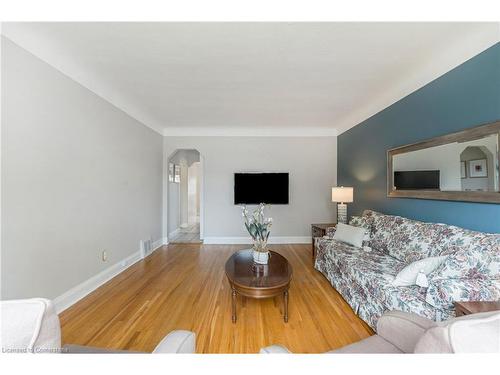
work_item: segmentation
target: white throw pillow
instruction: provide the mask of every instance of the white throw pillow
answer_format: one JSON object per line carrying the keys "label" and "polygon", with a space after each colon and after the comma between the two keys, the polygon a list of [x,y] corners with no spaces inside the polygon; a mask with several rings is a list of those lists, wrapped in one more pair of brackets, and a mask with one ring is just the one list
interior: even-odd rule
{"label": "white throw pillow", "polygon": [[430,257],[416,261],[412,263],[403,268],[396,276],[391,285],[398,286],[409,286],[416,285],[417,276],[421,271],[425,276],[427,275],[439,267],[443,263],[447,256],[439,256],[435,257]]}
{"label": "white throw pillow", "polygon": [[341,223],[338,223],[336,229],[333,239],[347,243],[356,247],[362,247],[363,243],[363,240],[365,236],[365,228],[353,226]]}
{"label": "white throw pillow", "polygon": [[350,222],[349,220],[349,225],[357,227],[361,227],[365,229],[365,235],[363,241],[363,246],[362,246],[365,251],[370,252],[371,250],[370,242],[371,240],[371,225],[367,223],[365,217],[356,216],[352,216]]}

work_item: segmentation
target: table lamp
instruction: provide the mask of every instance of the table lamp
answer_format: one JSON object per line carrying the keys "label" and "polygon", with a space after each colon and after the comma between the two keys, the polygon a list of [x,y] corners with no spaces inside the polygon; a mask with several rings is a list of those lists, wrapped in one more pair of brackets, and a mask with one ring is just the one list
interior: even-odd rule
{"label": "table lamp", "polygon": [[332,202],[338,202],[337,209],[337,223],[347,223],[347,207],[346,203],[350,203],[353,202],[353,187],[346,187],[340,186],[342,187],[332,187]]}

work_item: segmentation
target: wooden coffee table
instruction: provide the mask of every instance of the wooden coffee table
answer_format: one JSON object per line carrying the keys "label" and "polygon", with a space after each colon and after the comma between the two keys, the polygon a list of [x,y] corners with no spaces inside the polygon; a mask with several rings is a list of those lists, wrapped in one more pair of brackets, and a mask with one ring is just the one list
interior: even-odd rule
{"label": "wooden coffee table", "polygon": [[232,289],[232,322],[235,323],[237,319],[236,306],[236,301],[238,293],[244,298],[248,297],[258,299],[275,297],[283,294],[284,302],[284,323],[288,322],[288,292],[292,275],[292,267],[284,257],[276,252],[270,251],[270,257],[267,265],[261,266],[259,270],[255,270],[253,261],[252,250],[241,250],[233,254],[226,263],[225,267],[225,271]]}

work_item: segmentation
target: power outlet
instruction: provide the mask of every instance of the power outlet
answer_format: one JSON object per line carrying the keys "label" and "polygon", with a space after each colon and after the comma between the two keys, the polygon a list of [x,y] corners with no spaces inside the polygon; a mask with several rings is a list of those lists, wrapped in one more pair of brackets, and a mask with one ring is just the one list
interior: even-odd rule
{"label": "power outlet", "polygon": [[101,258],[103,262],[106,262],[108,258],[107,252],[108,251],[104,250],[102,252]]}

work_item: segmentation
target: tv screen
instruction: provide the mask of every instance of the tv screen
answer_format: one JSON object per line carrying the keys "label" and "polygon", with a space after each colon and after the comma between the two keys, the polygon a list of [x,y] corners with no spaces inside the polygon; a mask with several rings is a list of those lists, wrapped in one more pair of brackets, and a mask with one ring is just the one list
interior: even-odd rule
{"label": "tv screen", "polygon": [[269,204],[289,204],[289,173],[234,173],[234,204],[258,204],[262,203]]}
{"label": "tv screen", "polygon": [[440,190],[440,170],[429,170],[427,171],[394,171],[394,185],[397,190]]}

